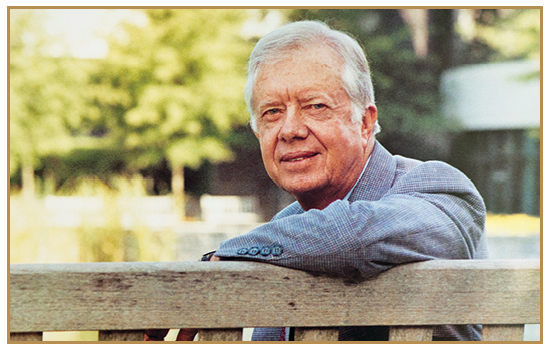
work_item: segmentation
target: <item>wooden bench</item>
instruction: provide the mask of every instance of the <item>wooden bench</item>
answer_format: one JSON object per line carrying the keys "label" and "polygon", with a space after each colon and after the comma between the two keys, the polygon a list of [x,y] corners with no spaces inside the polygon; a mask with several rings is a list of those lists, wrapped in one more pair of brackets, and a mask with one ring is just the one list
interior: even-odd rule
{"label": "wooden bench", "polygon": [[524,324],[540,324],[540,260],[439,260],[404,265],[391,269],[372,280],[356,283],[266,264],[247,262],[93,263],[69,264],[23,264],[10,266],[10,325],[11,341],[41,341],[43,331],[80,331],[99,330],[99,341],[143,341],[143,329],[199,328],[199,341],[242,341],[242,328],[296,326],[295,339],[299,341],[337,341],[339,326],[390,325],[390,341],[431,341],[432,326],[443,324],[483,324],[483,341],[522,341]]}

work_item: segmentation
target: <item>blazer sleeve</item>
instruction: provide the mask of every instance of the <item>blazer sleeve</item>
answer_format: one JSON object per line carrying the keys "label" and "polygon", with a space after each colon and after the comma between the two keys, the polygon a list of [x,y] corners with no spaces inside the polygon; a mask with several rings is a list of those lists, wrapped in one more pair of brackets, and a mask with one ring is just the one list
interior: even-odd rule
{"label": "blazer sleeve", "polygon": [[474,259],[478,243],[484,234],[485,208],[482,199],[472,183],[461,172],[442,162],[426,162],[414,168],[396,180],[389,191],[377,201],[358,200],[353,202],[338,200],[322,210],[313,210],[278,218],[257,228],[246,234],[221,243],[216,255],[225,259],[248,259],[313,272],[346,277],[359,280],[371,278],[398,264],[435,259]]}

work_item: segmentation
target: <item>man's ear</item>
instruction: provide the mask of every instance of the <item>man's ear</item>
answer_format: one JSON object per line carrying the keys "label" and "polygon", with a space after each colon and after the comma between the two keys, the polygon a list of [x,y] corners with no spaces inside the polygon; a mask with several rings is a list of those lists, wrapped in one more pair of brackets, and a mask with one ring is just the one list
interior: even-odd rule
{"label": "man's ear", "polygon": [[373,134],[374,127],[377,120],[377,109],[375,105],[373,104],[368,104],[370,105],[364,110],[362,122],[362,132],[363,136],[367,139],[370,138]]}

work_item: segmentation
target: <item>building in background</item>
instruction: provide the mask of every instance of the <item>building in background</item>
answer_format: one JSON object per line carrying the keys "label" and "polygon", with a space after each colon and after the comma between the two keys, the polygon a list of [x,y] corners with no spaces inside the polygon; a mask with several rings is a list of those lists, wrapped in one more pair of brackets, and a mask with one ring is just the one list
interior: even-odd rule
{"label": "building in background", "polygon": [[459,168],[471,178],[485,200],[488,211],[494,213],[524,213],[539,216],[540,210],[540,63],[536,61],[518,61],[512,62],[469,65],[451,69],[445,72],[442,77],[443,111],[446,117],[457,129],[451,145],[451,163]]}

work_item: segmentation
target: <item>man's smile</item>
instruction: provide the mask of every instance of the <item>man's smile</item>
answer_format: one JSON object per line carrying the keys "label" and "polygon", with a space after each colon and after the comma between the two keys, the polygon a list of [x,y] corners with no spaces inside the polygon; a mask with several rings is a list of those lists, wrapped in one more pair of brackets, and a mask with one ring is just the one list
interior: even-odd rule
{"label": "man's smile", "polygon": [[281,157],[281,162],[297,162],[314,157],[320,153],[312,151],[300,151],[298,152],[291,152],[286,154]]}

